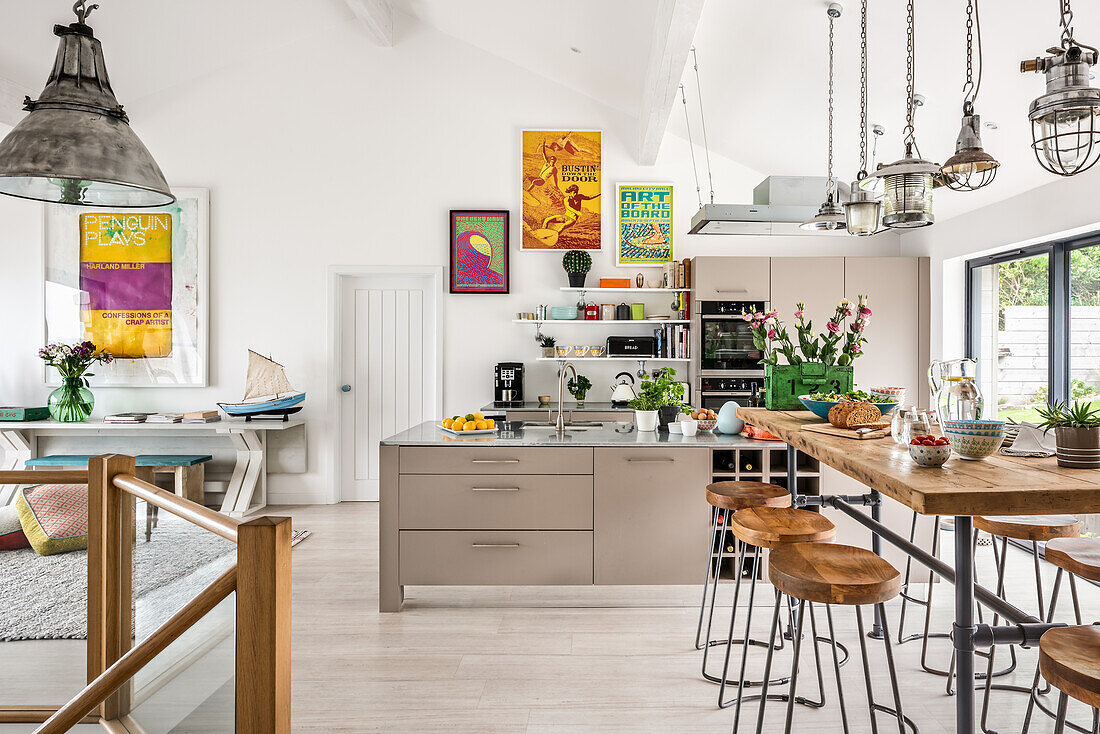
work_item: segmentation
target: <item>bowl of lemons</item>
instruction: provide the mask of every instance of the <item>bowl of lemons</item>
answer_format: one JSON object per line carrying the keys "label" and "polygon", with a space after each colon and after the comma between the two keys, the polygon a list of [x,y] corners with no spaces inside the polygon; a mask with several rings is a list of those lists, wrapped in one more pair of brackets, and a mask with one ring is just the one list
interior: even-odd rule
{"label": "bowl of lemons", "polygon": [[441,430],[454,435],[482,435],[496,432],[495,421],[491,418],[487,418],[480,411],[463,415],[459,415],[443,420],[440,425]]}

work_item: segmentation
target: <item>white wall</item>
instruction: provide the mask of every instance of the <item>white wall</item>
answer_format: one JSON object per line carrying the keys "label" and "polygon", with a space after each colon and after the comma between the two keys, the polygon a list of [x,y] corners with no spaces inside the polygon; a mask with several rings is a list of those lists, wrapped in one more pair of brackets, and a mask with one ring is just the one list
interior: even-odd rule
{"label": "white wall", "polygon": [[[754,255],[900,255],[900,238],[891,233],[870,240],[822,237],[738,238],[683,235],[697,206],[687,142],[670,136],[655,167],[640,167],[633,159],[634,121],[598,102],[402,17],[396,47],[374,48],[353,25],[330,27],[324,35],[301,38],[285,49],[145,99],[130,100],[119,90],[138,131],[174,185],[211,188],[210,387],[203,389],[98,389],[97,413],[127,409],[163,410],[201,407],[240,396],[248,346],[283,361],[294,384],[310,393],[303,416],[310,422],[310,472],[271,478],[272,501],[325,501],[335,426],[328,413],[327,270],[331,265],[446,265],[449,208],[507,208],[513,212],[510,296],[444,296],[445,412],[467,411],[491,400],[493,364],[507,359],[527,362],[529,395],[547,392],[555,373],[552,363],[537,363],[532,327],[509,324],[515,312],[571,301],[556,289],[565,282],[558,253],[519,253],[519,135],[523,128],[603,129],[604,243],[614,242],[614,181],[672,181],[676,186],[676,258],[705,254]],[[39,206],[0,197],[0,248],[4,285],[0,290],[4,350],[0,354],[0,405],[42,401],[47,393],[35,355],[41,339]],[[747,202],[761,174],[712,155],[719,202]],[[615,269],[613,248],[596,255],[592,277],[635,274],[636,269]],[[594,400],[616,370],[604,365],[586,371],[595,385]]]}

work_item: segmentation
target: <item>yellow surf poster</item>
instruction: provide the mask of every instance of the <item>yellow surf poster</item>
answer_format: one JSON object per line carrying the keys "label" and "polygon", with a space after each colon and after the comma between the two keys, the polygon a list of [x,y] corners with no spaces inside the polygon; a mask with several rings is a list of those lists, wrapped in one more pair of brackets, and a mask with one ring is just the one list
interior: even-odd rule
{"label": "yellow surf poster", "polygon": [[172,219],[171,213],[85,213],[80,216],[80,289],[86,294],[81,313],[86,338],[117,358],[138,358],[169,357],[172,351]]}
{"label": "yellow surf poster", "polygon": [[530,130],[522,132],[522,250],[570,249],[597,250],[601,248],[601,131],[540,131]]}

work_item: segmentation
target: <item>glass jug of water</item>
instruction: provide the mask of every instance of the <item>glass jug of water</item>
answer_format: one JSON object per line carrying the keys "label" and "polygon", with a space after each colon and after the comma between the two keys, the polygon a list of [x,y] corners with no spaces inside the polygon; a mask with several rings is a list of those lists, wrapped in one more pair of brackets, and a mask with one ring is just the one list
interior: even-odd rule
{"label": "glass jug of water", "polygon": [[941,425],[944,420],[978,420],[982,418],[984,400],[976,379],[976,361],[973,357],[953,360],[931,362],[928,371],[929,386],[933,397],[933,405]]}

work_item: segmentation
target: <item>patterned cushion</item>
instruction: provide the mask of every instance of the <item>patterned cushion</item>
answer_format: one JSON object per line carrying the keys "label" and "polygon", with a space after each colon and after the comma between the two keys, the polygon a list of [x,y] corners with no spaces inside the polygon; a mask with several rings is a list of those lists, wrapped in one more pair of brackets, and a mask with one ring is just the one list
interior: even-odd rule
{"label": "patterned cushion", "polygon": [[45,556],[86,548],[88,528],[88,485],[62,485],[50,484],[22,489],[17,496],[16,505],[23,530],[31,546],[40,555]]}
{"label": "patterned cushion", "polygon": [[0,508],[0,550],[10,550],[28,547],[29,543],[20,523],[18,513],[14,504],[10,504]]}

